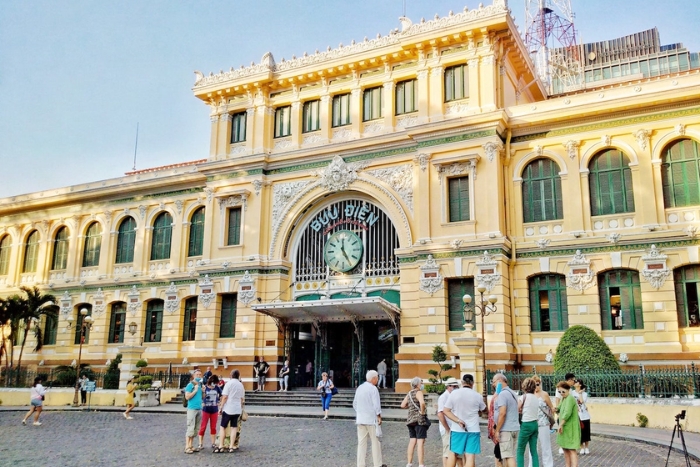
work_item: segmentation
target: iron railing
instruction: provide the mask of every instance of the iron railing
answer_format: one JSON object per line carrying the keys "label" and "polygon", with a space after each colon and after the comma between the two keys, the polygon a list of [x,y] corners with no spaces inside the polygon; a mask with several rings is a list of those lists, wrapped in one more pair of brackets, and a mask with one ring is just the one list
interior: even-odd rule
{"label": "iron railing", "polygon": [[[576,378],[582,380],[587,387],[587,391],[590,397],[677,398],[688,398],[692,399],[700,397],[700,374],[693,363],[682,367],[672,367],[657,369],[645,369],[643,365],[633,370],[607,371],[601,371],[576,374]],[[508,378],[509,386],[515,390],[520,390],[522,383],[525,379],[537,374],[542,379],[542,389],[550,394],[554,394],[556,386],[560,381],[564,380],[564,375],[551,372],[540,372],[535,367],[532,371],[501,371]],[[487,377],[490,382],[496,372],[487,369]],[[489,387],[489,394],[493,394],[493,388]]]}
{"label": "iron railing", "polygon": [[[29,370],[23,368],[20,370],[3,368],[0,374],[0,387],[7,387],[18,388],[31,387],[36,376],[42,376],[42,384],[46,387],[65,387],[70,388],[75,387],[75,370],[40,369],[39,371]],[[154,381],[161,381],[163,388],[172,388],[179,389],[185,387],[190,381],[190,373],[170,373],[166,370],[147,371],[141,370],[140,375],[151,375]],[[90,381],[95,381],[98,389],[117,389],[119,381],[119,372],[96,372],[88,368],[83,368],[80,375],[85,374]]]}

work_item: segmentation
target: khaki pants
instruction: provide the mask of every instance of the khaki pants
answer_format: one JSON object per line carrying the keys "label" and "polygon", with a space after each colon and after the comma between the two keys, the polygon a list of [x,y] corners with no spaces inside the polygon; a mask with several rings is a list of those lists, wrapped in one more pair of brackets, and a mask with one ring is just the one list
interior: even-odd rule
{"label": "khaki pants", "polygon": [[376,425],[357,425],[357,435],[358,439],[357,456],[357,467],[366,467],[365,459],[366,457],[367,444],[368,438],[371,443],[372,455],[374,467],[381,467],[382,463],[381,443],[376,435]]}

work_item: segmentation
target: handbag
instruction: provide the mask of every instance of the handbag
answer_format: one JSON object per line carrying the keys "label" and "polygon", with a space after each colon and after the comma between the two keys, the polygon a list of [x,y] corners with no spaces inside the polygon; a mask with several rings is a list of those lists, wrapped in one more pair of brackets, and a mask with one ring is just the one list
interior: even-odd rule
{"label": "handbag", "polygon": [[248,420],[248,415],[246,411],[244,410],[242,410],[242,412],[240,416],[241,420],[244,422]]}
{"label": "handbag", "polygon": [[332,387],[334,388],[331,388],[331,394],[333,395],[337,395],[338,393],[338,389],[336,387]]}
{"label": "handbag", "polygon": [[555,419],[551,413],[549,413],[549,410],[545,411],[540,405],[540,410],[544,413],[548,420],[550,429],[552,429],[555,423]]}
{"label": "handbag", "polygon": [[[431,426],[431,422],[429,418],[428,419],[427,414],[420,414],[417,424],[421,426],[424,426],[429,428]],[[420,408],[409,394],[409,399],[414,407],[415,408],[420,412]]]}

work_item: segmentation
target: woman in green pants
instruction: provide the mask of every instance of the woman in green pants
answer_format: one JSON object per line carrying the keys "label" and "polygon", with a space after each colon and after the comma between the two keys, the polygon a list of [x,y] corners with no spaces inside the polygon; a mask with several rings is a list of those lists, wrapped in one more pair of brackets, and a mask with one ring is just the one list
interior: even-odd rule
{"label": "woman in green pants", "polygon": [[580,446],[581,434],[581,430],[579,418],[577,401],[570,393],[571,386],[567,382],[563,381],[557,384],[557,390],[562,400],[557,409],[559,416],[559,426],[557,438],[557,442],[564,451],[565,463],[566,467],[578,467],[578,454],[577,450]]}
{"label": "woman in green pants", "polygon": [[522,415],[520,430],[518,434],[517,448],[516,457],[517,467],[524,467],[524,454],[528,444],[532,458],[531,467],[539,467],[539,462],[537,450],[538,430],[538,421],[539,399],[535,396],[536,384],[531,378],[527,378],[523,382],[521,387],[524,393],[519,402],[519,411]]}

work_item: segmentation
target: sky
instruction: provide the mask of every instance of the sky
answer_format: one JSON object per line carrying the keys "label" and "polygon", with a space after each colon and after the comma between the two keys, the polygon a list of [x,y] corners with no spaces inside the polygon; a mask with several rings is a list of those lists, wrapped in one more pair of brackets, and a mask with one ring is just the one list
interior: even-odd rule
{"label": "sky", "polygon": [[[492,0],[194,0],[0,0],[0,200],[11,196],[118,177],[133,169],[137,123],[139,128],[136,169],[142,169],[208,157],[210,124],[208,107],[193,96],[194,69],[206,74],[259,62],[265,52],[271,51],[276,61],[356,41],[400,27],[398,19],[404,12],[414,22],[448,14],[449,10],[475,9],[480,2],[489,5]],[[663,44],[681,42],[693,52],[700,52],[700,5],[697,0],[676,0],[670,3],[653,0],[571,0],[576,29],[584,42],[608,40],[658,26]],[[524,32],[526,0],[508,1],[520,30]]]}

